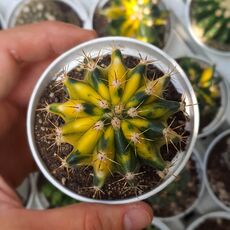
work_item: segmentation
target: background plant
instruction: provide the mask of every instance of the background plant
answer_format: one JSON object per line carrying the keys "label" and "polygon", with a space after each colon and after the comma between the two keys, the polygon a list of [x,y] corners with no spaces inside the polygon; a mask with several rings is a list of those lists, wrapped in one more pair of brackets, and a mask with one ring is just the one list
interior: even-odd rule
{"label": "background plant", "polygon": [[142,41],[152,43],[163,48],[166,29],[169,22],[169,18],[168,11],[159,8],[160,1],[156,0],[128,0],[130,1],[122,0],[116,0],[114,1],[109,1],[109,5],[100,12],[105,16],[109,23],[108,24],[106,30],[108,35],[133,37]]}

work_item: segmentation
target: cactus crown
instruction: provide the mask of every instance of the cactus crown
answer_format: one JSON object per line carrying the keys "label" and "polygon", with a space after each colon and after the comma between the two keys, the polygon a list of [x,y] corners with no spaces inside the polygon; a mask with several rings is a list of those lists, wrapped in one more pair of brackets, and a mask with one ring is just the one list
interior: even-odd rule
{"label": "cactus crown", "polygon": [[102,190],[107,178],[111,176],[114,172],[118,172],[124,176],[124,180],[128,183],[132,182],[138,171],[140,165],[146,164],[162,173],[158,174],[163,176],[168,168],[168,164],[162,157],[160,151],[161,147],[183,141],[184,136],[178,133],[176,129],[172,128],[173,120],[168,125],[168,121],[171,116],[180,111],[185,112],[185,103],[182,101],[175,101],[164,99],[163,95],[168,86],[172,72],[165,73],[163,76],[156,78],[148,78],[146,73],[149,62],[146,60],[142,60],[133,68],[129,69],[124,64],[123,55],[119,49],[115,49],[112,51],[110,64],[104,68],[98,65],[98,59],[92,59],[87,56],[82,64],[79,68],[84,71],[84,79],[73,79],[69,74],[65,73],[62,82],[68,94],[67,100],[62,103],[58,103],[48,104],[46,109],[49,113],[57,115],[63,119],[64,125],[55,128],[54,136],[56,144],[59,146],[63,143],[67,143],[73,146],[73,150],[63,159],[56,155],[61,161],[61,167],[70,168],[82,166],[92,166],[94,172],[93,187],[96,192]]}
{"label": "cactus crown", "polygon": [[230,45],[229,47],[230,41],[230,4],[229,0],[193,0],[194,7],[192,4],[192,15],[195,22],[194,22],[196,26],[194,26],[198,35],[203,39],[205,43],[215,48],[226,51],[226,50],[230,51]]}
{"label": "cactus crown", "polygon": [[102,9],[102,14],[106,16],[106,17],[109,22],[107,29],[108,34],[116,36],[123,36],[132,37],[140,40],[146,42],[152,43],[158,46],[163,46],[165,28],[168,22],[168,12],[159,8],[159,0],[128,0],[130,1],[122,0],[116,0],[114,1],[110,1],[110,5],[103,10]]}

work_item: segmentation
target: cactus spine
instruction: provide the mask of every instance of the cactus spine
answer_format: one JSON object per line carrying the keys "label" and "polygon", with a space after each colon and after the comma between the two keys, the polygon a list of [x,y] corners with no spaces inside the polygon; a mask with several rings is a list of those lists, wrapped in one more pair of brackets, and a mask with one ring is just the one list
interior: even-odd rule
{"label": "cactus spine", "polygon": [[185,112],[185,106],[183,101],[172,101],[163,99],[163,92],[167,89],[170,78],[170,74],[165,74],[161,77],[156,79],[151,79],[147,77],[147,67],[149,63],[143,60],[132,69],[127,68],[124,63],[122,52],[118,49],[113,49],[111,56],[111,63],[105,68],[101,68],[94,59],[86,58],[83,66],[84,74],[84,80],[72,79],[66,74],[63,80],[64,87],[68,93],[68,97],[66,101],[62,103],[49,104],[46,109],[49,113],[57,115],[63,119],[64,123],[61,127],[57,127],[57,134],[59,143],[68,143],[72,145],[73,149],[66,158],[62,159],[62,166],[68,168],[83,166],[92,166],[94,173],[93,186],[97,192],[101,190],[106,182],[106,179],[115,172],[121,173],[128,182],[132,181],[140,165],[146,164],[162,172],[167,169],[168,163],[164,161],[160,153],[160,149],[163,145],[176,142],[181,141],[181,136],[174,131],[167,122],[168,118],[179,111]]}

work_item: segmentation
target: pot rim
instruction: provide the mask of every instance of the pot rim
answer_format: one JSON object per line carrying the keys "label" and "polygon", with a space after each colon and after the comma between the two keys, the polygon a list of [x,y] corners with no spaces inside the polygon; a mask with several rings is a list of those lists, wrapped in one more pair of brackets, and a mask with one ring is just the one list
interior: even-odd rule
{"label": "pot rim", "polygon": [[[166,37],[164,46],[160,48],[160,49],[164,50],[170,43],[174,35],[173,33],[173,29],[172,25],[175,24],[175,17],[171,11],[169,10],[164,1],[165,0],[160,0],[160,3],[164,9],[166,9],[169,13],[168,22],[169,20],[169,28],[167,32],[166,30],[167,35]],[[94,16],[97,10],[103,8],[105,5],[109,0],[95,0],[95,3],[90,7],[89,14],[89,22],[87,25],[88,27],[86,28],[95,30],[94,25]],[[110,37],[110,36],[111,35],[107,36]],[[152,44],[152,45],[156,46],[153,44]],[[123,37],[125,36],[120,36]],[[106,35],[105,37],[107,37]]]}
{"label": "pot rim", "polygon": [[218,206],[226,211],[230,212],[230,207],[226,206],[215,194],[211,187],[207,173],[208,161],[212,151],[213,147],[226,136],[230,134],[230,129],[228,129],[218,135],[212,142],[209,146],[206,152],[205,151],[204,166],[204,181],[209,194],[210,194],[211,197]]}
{"label": "pot rim", "polygon": [[156,217],[154,217],[154,218],[151,225],[152,225],[160,229],[161,230],[170,230],[169,227],[158,218]]}
{"label": "pot rim", "polygon": [[[88,19],[88,15],[86,11],[84,6],[82,5],[81,1],[76,1],[74,2],[70,0],[52,0],[55,1],[60,2],[65,4],[69,6],[78,16],[79,18],[82,22],[82,28],[86,28],[86,26]],[[15,23],[17,15],[17,14],[20,10],[21,7],[25,4],[31,1],[32,0],[23,0],[25,1],[20,0],[19,1],[14,3],[14,4],[9,10],[7,13],[5,26],[6,28],[10,28],[15,27]]]}
{"label": "pot rim", "polygon": [[[155,194],[171,183],[184,167],[192,152],[197,137],[199,122],[199,112],[195,94],[189,81],[183,71],[177,63],[160,49],[149,44],[138,41],[134,39],[123,37],[106,37],[92,40],[79,45],[63,54],[52,63],[43,73],[37,83],[33,91],[29,104],[27,116],[27,134],[30,147],[33,156],[37,164],[45,177],[55,186],[64,193],[73,198],[80,201],[114,204],[123,204],[143,200]],[[82,49],[88,49],[91,53],[93,48],[95,52],[107,46],[107,49],[116,43],[120,48],[121,45],[124,49],[124,46],[128,47],[126,54],[131,56],[130,51],[135,52],[136,56],[138,55],[139,48],[141,48],[143,55],[151,54],[150,56],[157,58],[158,55],[161,59],[161,68],[163,63],[167,68],[171,65],[175,66],[177,70],[176,74],[180,77],[180,81],[173,76],[172,77],[172,81],[182,84],[183,90],[188,94],[186,99],[190,100],[189,103],[194,105],[193,107],[187,108],[191,114],[188,125],[190,125],[191,133],[185,154],[177,154],[176,163],[170,170],[170,175],[168,175],[164,182],[152,190],[139,196],[126,199],[114,200],[98,200],[81,196],[64,186],[52,176],[43,161],[36,147],[33,134],[33,127],[35,108],[40,97],[36,94],[41,94],[41,89],[44,89],[44,86],[60,69],[68,64],[68,65],[75,60],[75,66],[77,66],[76,59],[77,55],[82,57]],[[81,51],[81,55],[77,53]],[[74,58],[70,56],[74,56]]]}
{"label": "pot rim", "polygon": [[219,218],[230,219],[230,217],[229,213],[222,211],[219,211],[215,212],[211,212],[199,217],[199,218],[196,219],[193,223],[188,226],[187,230],[195,230],[196,228],[197,227],[206,220],[208,219],[217,218],[215,217]]}
{"label": "pot rim", "polygon": [[192,205],[182,212],[178,214],[173,216],[165,217],[155,216],[158,218],[163,221],[171,221],[180,219],[184,217],[195,209],[199,203],[204,193],[205,189],[204,176],[203,167],[203,163],[201,159],[200,154],[197,149],[194,148],[191,157],[195,156],[194,157],[194,159],[196,163],[196,167],[198,174],[199,179],[201,184],[199,190],[198,195],[192,204]]}
{"label": "pot rim", "polygon": [[5,27],[5,20],[2,14],[0,12],[0,20],[1,30],[5,29],[6,25]]}
{"label": "pot rim", "polygon": [[227,56],[228,58],[230,55],[230,51],[222,51],[207,45],[201,41],[195,33],[192,27],[191,19],[190,15],[190,11],[192,0],[187,0],[185,4],[185,23],[188,31],[191,37],[192,37],[196,44],[197,44],[203,49],[206,51],[211,53],[215,55]]}
{"label": "pot rim", "polygon": [[[204,137],[206,137],[214,132],[219,129],[226,119],[229,106],[230,106],[230,101],[227,99],[230,98],[230,90],[229,85],[225,77],[216,70],[215,72],[215,76],[220,76],[221,80],[219,84],[220,92],[221,103],[217,113],[216,114],[216,115],[210,123],[202,129],[200,133],[198,133],[198,139],[200,139]],[[190,58],[194,60],[205,64],[209,66],[216,64],[212,61],[206,59],[200,55],[191,54],[189,55],[183,55],[176,58],[177,59],[186,58]]]}

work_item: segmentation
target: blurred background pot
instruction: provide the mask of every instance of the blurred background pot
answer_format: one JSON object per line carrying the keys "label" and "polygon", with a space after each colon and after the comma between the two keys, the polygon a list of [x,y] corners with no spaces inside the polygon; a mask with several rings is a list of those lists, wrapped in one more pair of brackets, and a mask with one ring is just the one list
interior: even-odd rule
{"label": "blurred background pot", "polygon": [[[229,28],[230,17],[229,0],[215,1],[191,0],[187,0],[186,5],[186,18],[187,26],[189,33],[195,42],[204,50],[212,53],[218,55],[230,56],[230,26]],[[194,14],[196,14],[197,20],[194,19]]]}
{"label": "blurred background pot", "polygon": [[154,215],[158,218],[164,221],[175,221],[186,216],[188,214],[192,212],[197,206],[204,192],[203,167],[198,151],[193,149],[193,153],[190,159],[181,173],[175,180],[162,191],[156,195],[148,199],[148,203],[151,203],[154,211]]}
{"label": "blurred background pot", "polygon": [[14,27],[18,25],[34,23],[41,21],[61,21],[77,25],[81,27],[85,27],[86,22],[87,24],[88,17],[87,13],[85,9],[82,5],[80,1],[74,2],[70,0],[48,0],[50,1],[42,0],[27,0],[23,1],[18,1],[17,3],[13,4],[7,15],[6,24],[6,28],[10,28]]}
{"label": "blurred background pot", "polygon": [[159,0],[151,1],[152,0],[131,2],[132,1],[119,0],[120,2],[115,3],[115,1],[103,0],[101,1],[96,1],[97,3],[92,6],[91,10],[91,28],[95,29],[100,37],[109,36],[125,36],[130,37],[146,42],[150,43],[160,48],[165,47],[168,40],[171,35],[171,25],[173,21],[173,17],[167,9],[163,1]]}
{"label": "blurred background pot", "polygon": [[214,140],[210,145],[205,154],[204,167],[204,173],[205,183],[208,191],[215,203],[221,208],[225,210],[230,212],[230,179],[229,181],[230,173],[230,130],[226,130],[214,139]]}
{"label": "blurred background pot", "polygon": [[154,217],[154,221],[153,219],[152,224],[147,228],[143,230],[170,230],[169,227],[157,218]]}
{"label": "blurred background pot", "polygon": [[4,29],[5,27],[5,22],[3,17],[0,12],[0,30]]}
{"label": "blurred background pot", "polygon": [[230,214],[226,212],[212,212],[200,217],[191,224],[187,229],[188,230],[228,230],[230,225]]}
{"label": "blurred background pot", "polygon": [[35,194],[35,202],[37,206],[41,209],[48,209],[53,208],[62,207],[73,204],[78,203],[78,201],[73,199],[68,196],[64,194],[50,183],[51,182],[47,181],[41,173],[38,172],[34,174]]}
{"label": "blurred background pot", "polygon": [[213,63],[209,62],[203,58],[196,56],[189,56],[177,58],[177,62],[181,65],[182,69],[184,70],[191,82],[197,97],[200,113],[200,128],[198,136],[200,138],[206,137],[220,128],[220,127],[227,118],[227,114],[229,109],[229,98],[230,98],[228,82],[215,70],[215,66]]}

